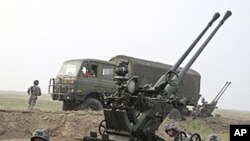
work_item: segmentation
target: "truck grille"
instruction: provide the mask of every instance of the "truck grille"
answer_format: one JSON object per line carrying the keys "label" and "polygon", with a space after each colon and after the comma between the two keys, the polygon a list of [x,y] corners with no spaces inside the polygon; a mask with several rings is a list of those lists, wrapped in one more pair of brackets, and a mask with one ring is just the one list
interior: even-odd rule
{"label": "truck grille", "polygon": [[59,86],[54,86],[54,88],[53,92],[56,93],[67,93],[71,92],[69,91],[69,87],[65,86],[67,87],[63,86],[65,87]]}

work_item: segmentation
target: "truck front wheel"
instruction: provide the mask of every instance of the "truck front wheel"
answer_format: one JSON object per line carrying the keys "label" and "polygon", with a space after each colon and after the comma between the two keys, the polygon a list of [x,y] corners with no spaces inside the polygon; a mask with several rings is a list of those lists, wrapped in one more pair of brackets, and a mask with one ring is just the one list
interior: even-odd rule
{"label": "truck front wheel", "polygon": [[65,111],[70,110],[70,104],[69,103],[64,101],[63,103],[62,110]]}
{"label": "truck front wheel", "polygon": [[90,109],[94,111],[97,111],[103,109],[103,105],[102,104],[98,99],[94,98],[89,98],[81,104],[80,103],[80,107],[78,108],[83,109]]}
{"label": "truck front wheel", "polygon": [[77,105],[71,102],[65,101],[63,101],[63,103],[62,110],[65,111],[69,110],[69,111],[73,110],[77,110]]}

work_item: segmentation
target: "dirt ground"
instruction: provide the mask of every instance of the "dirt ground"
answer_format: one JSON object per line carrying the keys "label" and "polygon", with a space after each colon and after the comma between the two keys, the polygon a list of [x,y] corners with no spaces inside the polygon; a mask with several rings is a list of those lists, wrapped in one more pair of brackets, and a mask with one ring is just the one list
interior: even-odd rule
{"label": "dirt ground", "polygon": [[[34,111],[14,111],[0,110],[0,140],[7,141],[28,141],[32,133],[35,129],[40,128],[48,130],[51,140],[57,141],[61,140],[63,141],[67,141],[82,140],[85,135],[89,135],[89,131],[98,131],[99,124],[103,118],[102,112],[85,111],[71,112],[44,112],[36,110]],[[230,124],[249,124],[250,121],[245,121],[220,117],[212,117],[208,118],[201,119],[207,122],[214,131],[223,132],[228,132]]]}
{"label": "dirt ground", "polygon": [[103,118],[102,113],[100,112],[87,111],[75,112],[52,112],[30,111],[10,111],[0,110],[0,140],[9,141],[28,141],[31,135],[34,130],[39,128],[48,130],[51,140],[57,141],[61,140],[63,141],[82,140],[85,135],[89,135],[89,131],[97,131],[99,124]]}

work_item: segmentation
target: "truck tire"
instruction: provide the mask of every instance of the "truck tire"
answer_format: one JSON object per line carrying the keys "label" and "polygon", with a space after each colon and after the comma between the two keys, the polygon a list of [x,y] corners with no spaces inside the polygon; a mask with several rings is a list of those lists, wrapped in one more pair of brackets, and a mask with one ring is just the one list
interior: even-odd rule
{"label": "truck tire", "polygon": [[63,102],[62,110],[65,111],[69,110],[70,108],[70,104],[67,102]]}
{"label": "truck tire", "polygon": [[55,95],[52,95],[52,100],[59,100],[56,98],[59,98]]}
{"label": "truck tire", "polygon": [[77,108],[77,105],[71,102],[69,102],[63,101],[62,111],[63,109],[63,111],[67,111],[70,110],[68,111],[77,110],[78,106]]}
{"label": "truck tire", "polygon": [[81,103],[81,108],[85,107],[83,108],[88,109],[90,109],[94,111],[97,111],[103,109],[103,105],[102,104],[98,99],[94,98],[88,98],[82,105]]}

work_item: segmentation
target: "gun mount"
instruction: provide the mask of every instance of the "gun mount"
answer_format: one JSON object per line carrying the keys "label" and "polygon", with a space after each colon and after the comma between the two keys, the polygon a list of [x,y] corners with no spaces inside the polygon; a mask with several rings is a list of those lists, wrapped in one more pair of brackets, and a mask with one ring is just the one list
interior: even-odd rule
{"label": "gun mount", "polygon": [[100,124],[99,128],[99,132],[102,136],[102,139],[97,139],[96,137],[97,133],[92,132],[90,136],[83,137],[85,141],[117,141],[147,141],[162,140],[155,135],[155,133],[162,122],[167,116],[174,119],[180,116],[181,110],[186,104],[181,104],[183,100],[178,100],[178,89],[183,78],[186,73],[215,34],[220,27],[229,16],[231,16],[231,12],[227,11],[224,17],[210,35],[201,46],[183,69],[177,74],[176,70],[191,51],[203,35],[212,24],[219,16],[219,13],[215,13],[212,19],[207,26],[172,68],[167,72],[158,80],[154,86],[147,85],[141,88],[138,87],[138,78],[135,76],[129,79],[123,76],[127,73],[126,68],[126,62],[121,63],[118,67],[116,71],[117,75],[115,79],[118,85],[118,91],[115,93],[107,96],[106,99],[107,108],[104,109],[104,120]]}
{"label": "gun mount", "polygon": [[194,115],[194,118],[198,116],[199,117],[211,117],[212,115],[212,111],[213,113],[214,109],[219,108],[217,107],[216,106],[218,102],[218,101],[224,93],[228,87],[231,83],[232,82],[226,82],[225,84],[213,100],[214,101],[209,102],[211,103],[206,102],[204,98],[202,100],[202,105],[199,105],[193,109],[197,111],[192,111],[194,112],[193,117]]}

